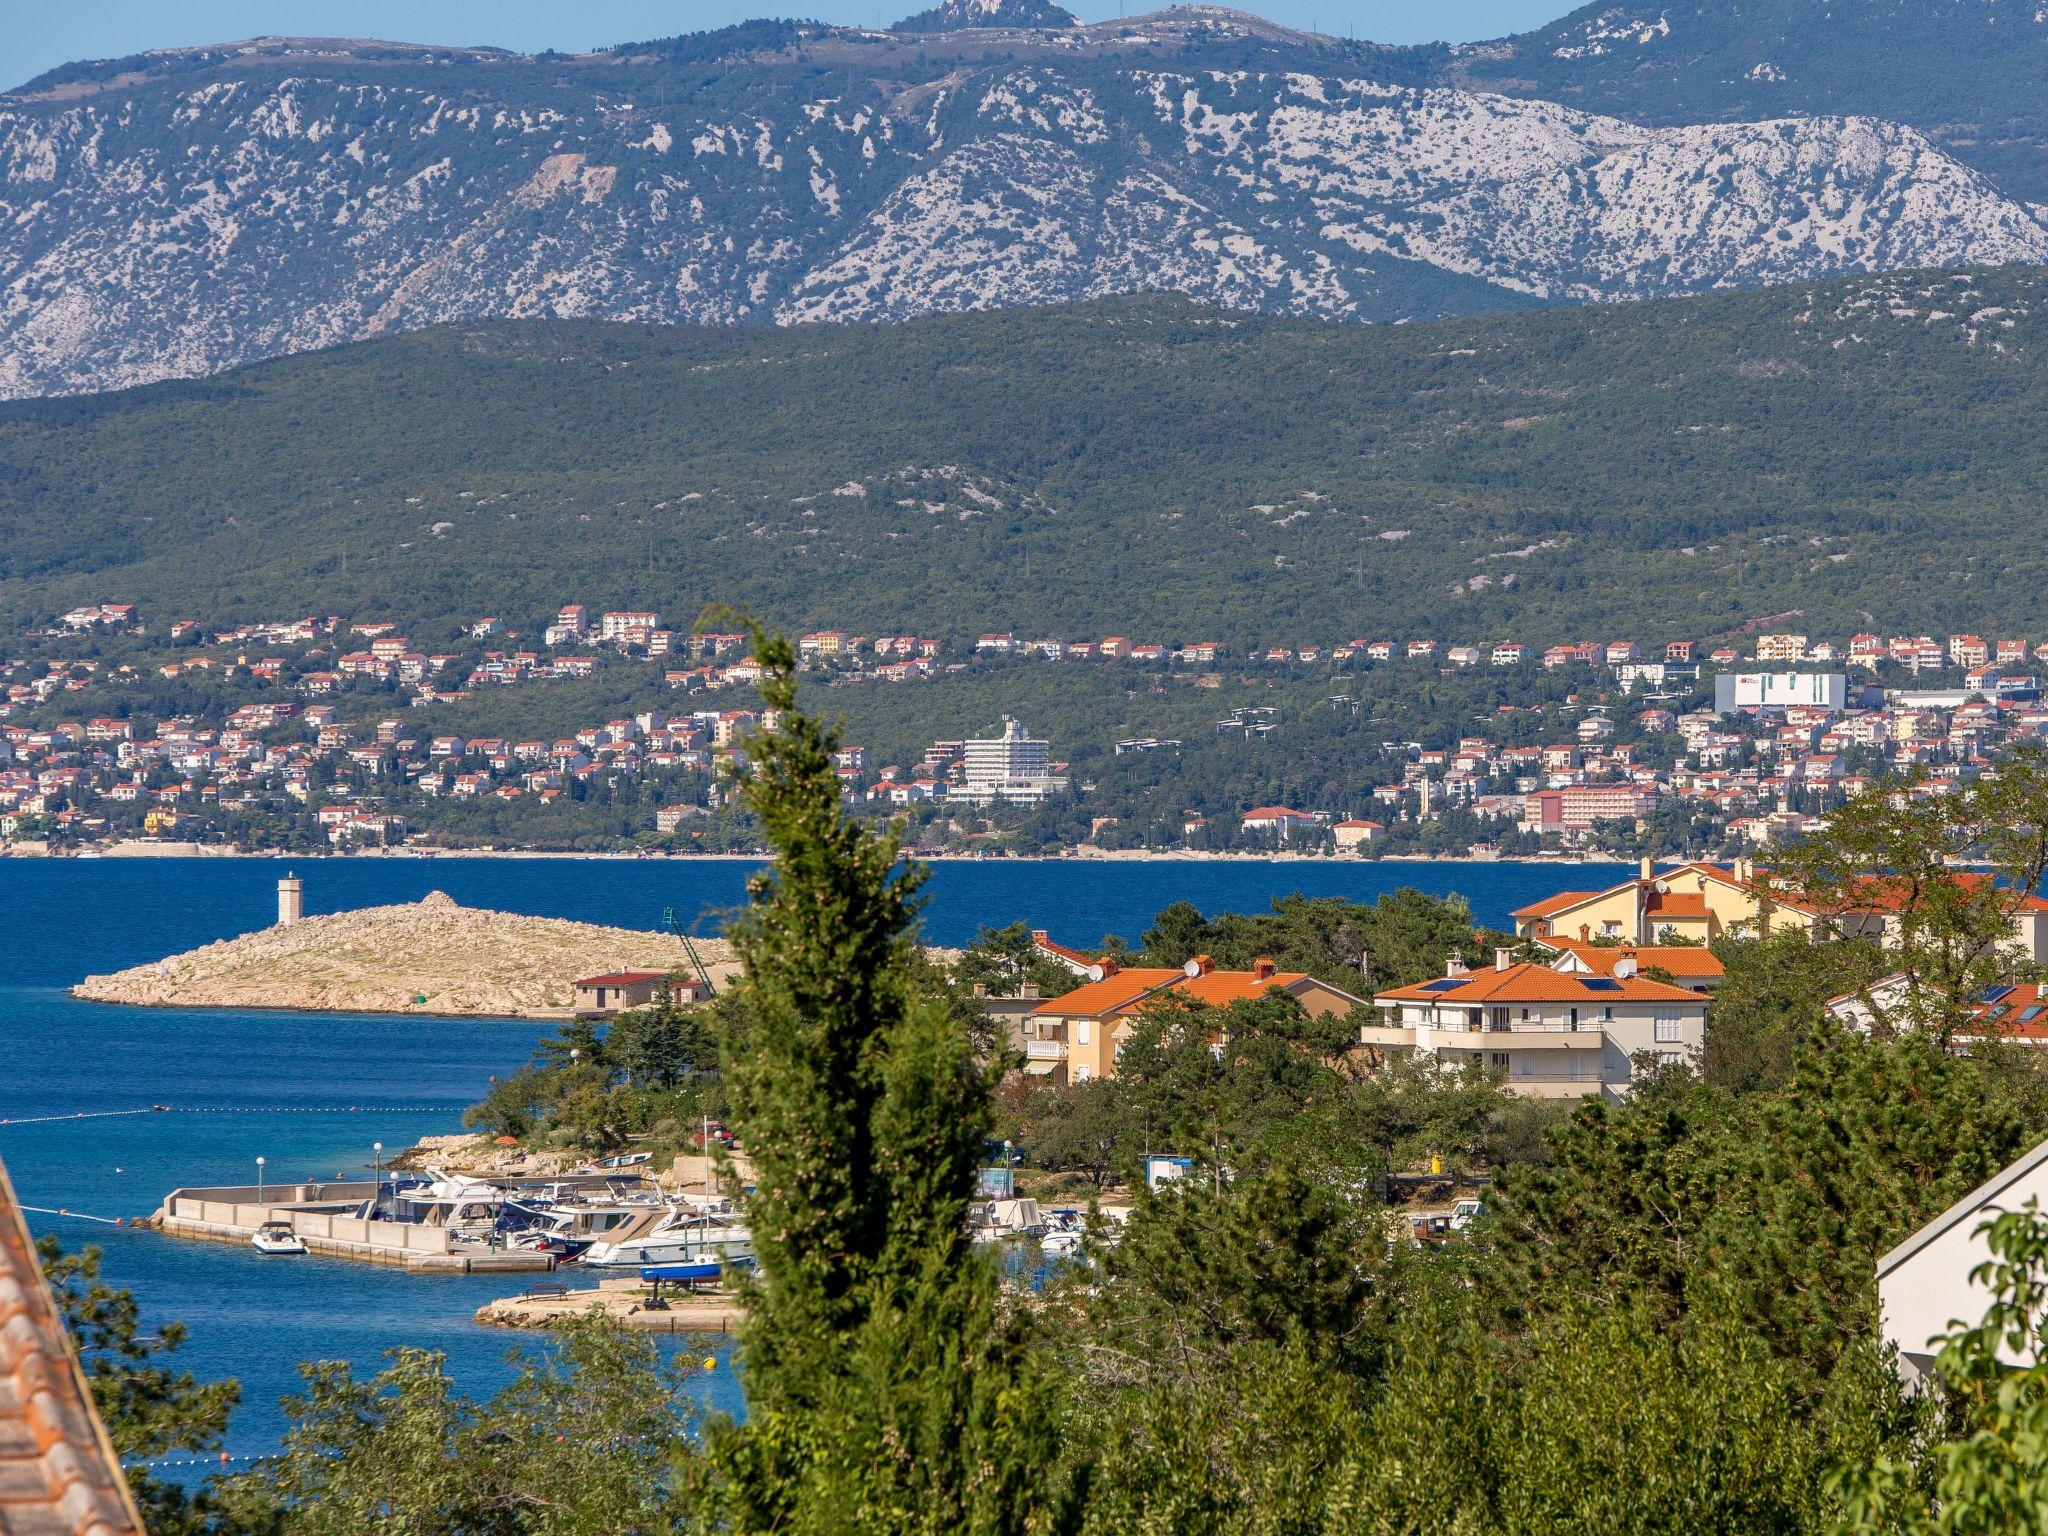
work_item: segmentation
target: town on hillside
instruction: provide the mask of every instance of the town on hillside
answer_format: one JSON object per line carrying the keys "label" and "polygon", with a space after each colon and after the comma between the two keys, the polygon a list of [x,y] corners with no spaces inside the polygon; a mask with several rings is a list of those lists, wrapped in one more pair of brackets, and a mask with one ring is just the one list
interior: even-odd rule
{"label": "town on hillside", "polygon": [[[1342,856],[1741,855],[1807,836],[1838,806],[1884,776],[1918,773],[1918,793],[1938,794],[2048,731],[2040,680],[2048,643],[1965,634],[1821,637],[1778,629],[1713,640],[1450,644],[1420,638],[1226,649],[1211,643],[804,632],[800,667],[844,725],[837,766],[849,805],[904,822],[910,844],[927,854],[1109,852]],[[750,852],[759,842],[732,790],[756,731],[774,728],[746,633],[684,631],[656,611],[559,606],[532,638],[497,615],[415,626],[331,616],[213,626],[112,601],[69,610],[0,651],[0,839],[19,852],[107,846],[364,850],[419,846]]]}

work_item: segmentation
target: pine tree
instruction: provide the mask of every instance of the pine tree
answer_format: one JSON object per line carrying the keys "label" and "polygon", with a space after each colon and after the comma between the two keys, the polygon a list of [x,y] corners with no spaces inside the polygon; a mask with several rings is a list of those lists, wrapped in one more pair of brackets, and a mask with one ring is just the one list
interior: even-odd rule
{"label": "pine tree", "polygon": [[1017,1319],[1002,1303],[993,1266],[972,1250],[964,1229],[973,1172],[989,1132],[993,1083],[942,991],[922,978],[914,936],[921,869],[900,864],[897,843],[846,818],[832,761],[837,733],[796,710],[793,647],[756,631],[762,695],[777,724],[757,738],[743,794],[777,857],[751,884],[752,906],[734,930],[750,1029],[727,1063],[734,1121],[754,1170],[749,1219],[759,1272],[742,1341],[749,1419],[713,1427],[707,1492],[715,1517],[736,1531],[997,1533],[1060,1530],[1071,1520],[1049,1473],[1057,1458],[1053,1418]]}

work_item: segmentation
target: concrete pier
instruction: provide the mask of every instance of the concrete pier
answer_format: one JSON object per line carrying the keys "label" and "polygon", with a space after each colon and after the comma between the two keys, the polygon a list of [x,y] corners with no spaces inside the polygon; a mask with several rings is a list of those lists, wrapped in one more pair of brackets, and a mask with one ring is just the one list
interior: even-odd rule
{"label": "concrete pier", "polygon": [[260,1190],[255,1186],[181,1188],[170,1193],[151,1221],[168,1236],[246,1244],[260,1225],[273,1220],[288,1222],[311,1253],[430,1272],[547,1272],[555,1268],[554,1256],[531,1250],[507,1250],[453,1241],[447,1228],[422,1224],[361,1220],[352,1214],[375,1193],[375,1184],[365,1181],[310,1185],[289,1185]]}

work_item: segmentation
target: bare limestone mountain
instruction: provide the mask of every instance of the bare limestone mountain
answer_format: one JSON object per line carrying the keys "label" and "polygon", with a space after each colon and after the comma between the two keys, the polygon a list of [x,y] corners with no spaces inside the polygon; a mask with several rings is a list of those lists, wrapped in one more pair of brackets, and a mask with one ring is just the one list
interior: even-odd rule
{"label": "bare limestone mountain", "polygon": [[948,0],[908,30],[881,32],[768,22],[577,57],[281,38],[66,67],[0,98],[0,397],[71,393],[177,377],[441,322],[493,317],[576,317],[700,324],[875,320],[1163,289],[1242,309],[1381,322],[1779,282],[1849,271],[2048,261],[2048,211],[2019,199],[1920,130],[1872,113],[1646,123],[1539,98],[1468,52],[1388,49],[1307,34],[1209,6],[1084,27],[1041,0]]}

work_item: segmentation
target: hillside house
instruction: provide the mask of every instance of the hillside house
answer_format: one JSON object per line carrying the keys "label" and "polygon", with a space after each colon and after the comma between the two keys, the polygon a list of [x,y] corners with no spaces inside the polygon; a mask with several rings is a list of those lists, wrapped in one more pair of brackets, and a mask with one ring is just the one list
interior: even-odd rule
{"label": "hillside house", "polygon": [[1384,1022],[1360,1025],[1361,1044],[1380,1050],[1424,1057],[1445,1065],[1482,1065],[1502,1072],[1511,1093],[1540,1098],[1625,1095],[1633,1079],[1635,1054],[1645,1051],[1673,1064],[1694,1060],[1704,1042],[1707,1001],[1701,993],[1641,977],[1633,962],[1619,957],[1606,975],[1562,971],[1531,962],[1515,962],[1504,948],[1491,968],[1473,973],[1455,962],[1441,978],[1375,994]]}

